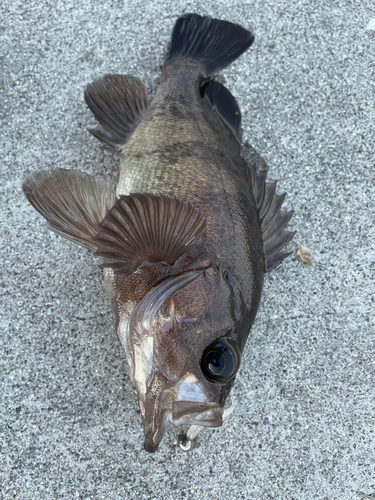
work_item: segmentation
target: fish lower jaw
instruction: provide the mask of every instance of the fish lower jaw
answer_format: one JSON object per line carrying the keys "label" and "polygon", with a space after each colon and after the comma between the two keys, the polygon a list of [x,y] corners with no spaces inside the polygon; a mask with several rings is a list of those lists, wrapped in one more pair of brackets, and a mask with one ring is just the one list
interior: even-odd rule
{"label": "fish lower jaw", "polygon": [[222,420],[223,410],[221,406],[213,402],[197,403],[189,401],[177,401],[173,403],[172,408],[171,421],[174,426],[189,425],[195,425],[207,427],[220,427],[222,424]]}
{"label": "fish lower jaw", "polygon": [[177,427],[184,425],[192,425],[204,427],[209,427],[216,428],[222,426],[222,419],[215,416],[212,410],[208,410],[200,415],[192,417],[188,416],[181,418],[177,420],[172,420],[172,424]]}

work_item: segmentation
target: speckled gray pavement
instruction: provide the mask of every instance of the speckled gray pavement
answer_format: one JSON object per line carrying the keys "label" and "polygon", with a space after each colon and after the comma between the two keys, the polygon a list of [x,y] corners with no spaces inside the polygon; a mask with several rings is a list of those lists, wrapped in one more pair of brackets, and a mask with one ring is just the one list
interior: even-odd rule
{"label": "speckled gray pavement", "polygon": [[[143,2],[139,0],[2,0],[0,9],[1,231],[0,499],[158,499],[351,500],[375,496],[375,280],[375,159],[375,5],[373,1],[257,0],[251,2],[159,0]],[[125,358],[115,335],[112,312],[103,287],[102,272],[89,252],[53,234],[23,196],[21,185],[26,175],[40,168],[63,167],[81,170],[116,183],[118,159],[109,153],[86,131],[95,122],[83,99],[84,85],[107,73],[128,73],[142,78],[150,95],[155,94],[173,23],[184,12],[195,12],[240,23],[254,32],[256,40],[252,48],[221,74],[243,112],[244,139],[263,157],[269,168],[269,179],[279,179],[279,189],[287,191],[286,208],[296,211],[290,227],[299,231],[288,247],[294,252],[301,244],[312,251],[313,266],[302,265],[292,256],[266,278],[261,306],[244,354],[242,366],[234,389],[235,411],[220,429],[202,431],[192,452],[185,453],[176,448],[176,432],[169,431],[155,455],[143,451],[142,427],[134,388],[130,385]]]}

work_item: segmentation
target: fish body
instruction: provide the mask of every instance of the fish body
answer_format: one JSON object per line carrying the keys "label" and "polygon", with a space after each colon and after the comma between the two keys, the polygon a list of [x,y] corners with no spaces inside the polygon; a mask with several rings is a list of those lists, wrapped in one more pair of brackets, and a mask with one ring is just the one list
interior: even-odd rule
{"label": "fish body", "polygon": [[[198,64],[171,61],[164,70],[161,84],[146,117],[139,125],[121,151],[122,157],[119,182],[117,188],[117,196],[134,192],[144,192],[161,193],[189,201],[205,215],[206,227],[199,242],[208,254],[214,255],[224,267],[233,269],[243,292],[243,297],[249,309],[256,309],[254,301],[260,291],[264,268],[261,233],[258,214],[251,188],[250,170],[241,156],[240,144],[230,129],[220,120],[207,99],[202,98],[200,91],[203,81]],[[253,243],[249,252],[249,241]]]}
{"label": "fish body", "polygon": [[230,63],[252,44],[253,35],[241,27],[230,23],[188,14],[177,20],[159,88],[148,109],[145,88],[139,80],[131,76],[108,75],[88,86],[85,93],[86,101],[101,125],[91,132],[120,155],[120,174],[116,192],[104,182],[74,171],[54,171],[37,173],[24,183],[24,191],[30,202],[47,220],[52,230],[92,250],[103,259],[105,284],[115,312],[117,334],[127,356],[130,377],[136,388],[144,426],[146,451],[152,452],[156,450],[168,426],[187,424],[214,427],[221,425],[224,402],[235,379],[244,346],[259,305],[264,274],[286,257],[280,250],[294,235],[283,230],[292,215],[281,211],[283,197],[275,194],[276,183],[265,183],[265,174],[252,171],[241,156],[241,116],[236,101],[225,87],[211,79],[212,74]]}

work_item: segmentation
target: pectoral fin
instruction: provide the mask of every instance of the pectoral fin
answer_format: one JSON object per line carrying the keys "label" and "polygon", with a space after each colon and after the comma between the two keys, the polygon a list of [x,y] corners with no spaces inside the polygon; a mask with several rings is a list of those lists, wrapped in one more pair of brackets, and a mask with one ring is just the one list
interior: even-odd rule
{"label": "pectoral fin", "polygon": [[144,262],[166,262],[171,265],[186,252],[192,243],[196,240],[203,230],[206,222],[198,210],[189,202],[163,195],[143,194],[132,194],[128,196],[120,196],[99,226],[99,230],[92,242],[99,247],[95,255],[105,257],[103,267],[111,267],[117,273],[128,275],[133,273]]}
{"label": "pectoral fin", "polygon": [[85,90],[85,99],[88,106],[100,123],[100,127],[89,130],[94,136],[106,144],[107,148],[117,152],[126,141],[138,124],[147,108],[147,95],[145,87],[139,79],[128,75],[105,75],[104,77],[88,85]]}
{"label": "pectoral fin", "polygon": [[276,195],[276,182],[266,183],[266,172],[257,173],[254,169],[252,177],[253,192],[259,214],[263,239],[263,247],[265,262],[265,271],[268,272],[278,265],[287,257],[292,253],[279,252],[294,236],[296,233],[283,230],[294,213],[280,210],[286,194],[280,195]]}
{"label": "pectoral fin", "polygon": [[58,169],[37,172],[29,177],[23,184],[23,190],[28,200],[35,209],[47,220],[48,226],[51,230],[67,239],[92,250],[97,250],[97,245],[91,241],[98,231],[98,225],[115,202],[115,191],[109,184],[79,171]]}

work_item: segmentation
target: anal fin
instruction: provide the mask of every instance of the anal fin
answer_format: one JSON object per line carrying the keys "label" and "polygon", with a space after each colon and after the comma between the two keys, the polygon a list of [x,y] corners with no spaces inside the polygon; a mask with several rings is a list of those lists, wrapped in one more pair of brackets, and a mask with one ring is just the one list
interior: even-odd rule
{"label": "anal fin", "polygon": [[94,136],[106,144],[106,147],[114,151],[118,151],[134,130],[144,114],[147,108],[147,93],[145,87],[139,79],[128,75],[111,75],[109,74],[94,82],[88,85],[85,90],[85,99],[88,106],[93,113],[100,124],[100,127],[89,130]]}
{"label": "anal fin", "polygon": [[279,252],[294,236],[296,232],[289,232],[284,229],[294,213],[280,210],[286,194],[280,195],[276,195],[276,182],[266,183],[266,172],[257,173],[254,168],[252,176],[252,184],[254,197],[259,214],[263,240],[263,245],[265,272],[268,272],[281,263],[291,253]]}

